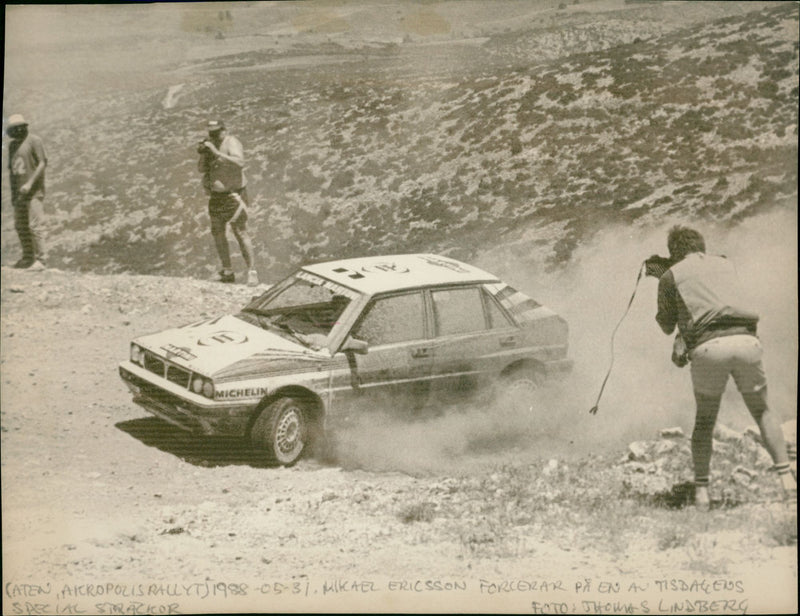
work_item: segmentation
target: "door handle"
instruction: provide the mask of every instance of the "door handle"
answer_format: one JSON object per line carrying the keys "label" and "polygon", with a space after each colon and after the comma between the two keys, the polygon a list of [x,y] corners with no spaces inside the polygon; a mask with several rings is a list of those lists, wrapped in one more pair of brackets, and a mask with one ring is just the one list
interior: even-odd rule
{"label": "door handle", "polygon": [[420,348],[416,348],[411,351],[411,356],[414,358],[425,358],[429,357],[430,353],[430,348],[421,347]]}
{"label": "door handle", "polygon": [[501,347],[509,347],[516,346],[517,340],[515,336],[510,336],[499,339],[499,343]]}

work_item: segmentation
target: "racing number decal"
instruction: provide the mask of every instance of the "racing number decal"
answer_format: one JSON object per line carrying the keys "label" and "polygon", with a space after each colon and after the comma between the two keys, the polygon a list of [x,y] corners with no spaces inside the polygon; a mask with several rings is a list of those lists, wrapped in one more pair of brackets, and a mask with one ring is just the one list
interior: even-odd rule
{"label": "racing number decal", "polygon": [[238,332],[224,331],[220,331],[198,340],[197,344],[200,346],[211,346],[231,343],[234,344],[241,344],[247,341],[249,339],[243,334]]}
{"label": "racing number decal", "polygon": [[398,273],[404,274],[409,272],[409,269],[405,267],[401,269],[394,263],[385,262],[363,267],[362,270],[371,273],[375,271],[387,273],[389,272]]}
{"label": "racing number decal", "polygon": [[[401,268],[394,263],[386,262],[362,267],[362,271],[369,273],[374,273],[379,272],[388,273],[390,272],[403,274],[409,272],[409,269],[405,267]],[[352,279],[360,279],[365,277],[362,273],[342,267],[333,269],[333,272],[341,274],[345,274]]]}
{"label": "racing number decal", "polygon": [[348,277],[352,279],[359,279],[365,277],[361,274],[350,269],[340,267],[333,270],[334,272],[339,273],[347,273]]}

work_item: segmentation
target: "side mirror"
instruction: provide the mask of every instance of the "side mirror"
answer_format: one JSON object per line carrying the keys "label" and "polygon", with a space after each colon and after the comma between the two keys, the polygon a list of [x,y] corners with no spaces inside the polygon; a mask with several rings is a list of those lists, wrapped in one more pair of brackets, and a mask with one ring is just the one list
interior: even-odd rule
{"label": "side mirror", "polygon": [[342,352],[352,352],[358,354],[367,354],[368,350],[368,343],[365,341],[357,339],[350,337],[348,337],[341,349]]}

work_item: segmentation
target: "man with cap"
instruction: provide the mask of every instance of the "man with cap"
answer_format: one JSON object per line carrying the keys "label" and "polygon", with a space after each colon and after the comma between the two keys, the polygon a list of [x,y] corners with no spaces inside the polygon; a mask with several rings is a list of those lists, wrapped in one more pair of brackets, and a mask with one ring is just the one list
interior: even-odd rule
{"label": "man with cap", "polygon": [[229,224],[239,246],[248,270],[247,285],[254,286],[258,284],[258,277],[254,265],[254,256],[252,244],[246,229],[248,200],[246,189],[246,180],[244,172],[244,156],[242,144],[236,137],[227,134],[224,123],[220,120],[210,120],[208,124],[208,138],[202,141],[198,147],[199,158],[198,169],[203,175],[203,187],[209,195],[209,214],[211,222],[211,231],[222,267],[216,280],[226,283],[235,283],[235,275],[232,268],[226,229]]}
{"label": "man with cap", "polygon": [[43,228],[43,199],[45,195],[45,170],[47,163],[46,154],[41,138],[28,132],[28,124],[22,115],[14,114],[8,118],[6,133],[10,139],[9,148],[9,168],[10,184],[16,229],[22,249],[22,256],[13,267],[40,270],[45,269],[45,240]]}

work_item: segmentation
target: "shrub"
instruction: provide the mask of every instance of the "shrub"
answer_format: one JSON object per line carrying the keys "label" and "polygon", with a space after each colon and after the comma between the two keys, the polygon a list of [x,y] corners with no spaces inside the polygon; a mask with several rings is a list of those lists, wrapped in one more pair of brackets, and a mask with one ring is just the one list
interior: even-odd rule
{"label": "shrub", "polygon": [[427,502],[420,502],[407,505],[402,508],[398,513],[398,517],[403,523],[408,524],[415,522],[431,522],[434,518],[435,507],[433,503]]}

